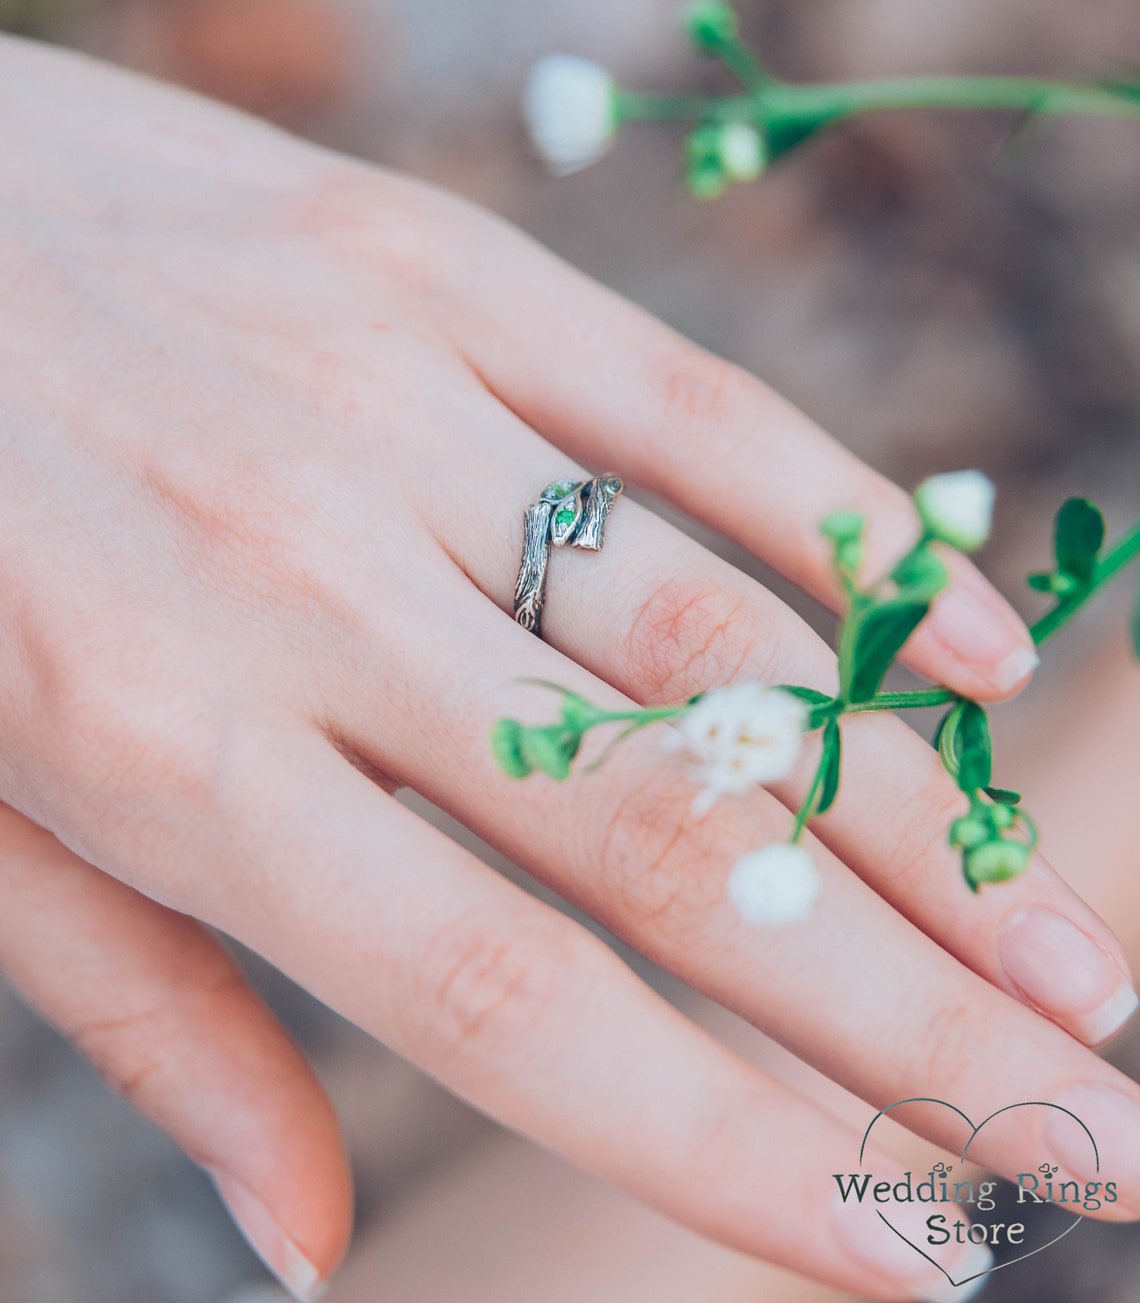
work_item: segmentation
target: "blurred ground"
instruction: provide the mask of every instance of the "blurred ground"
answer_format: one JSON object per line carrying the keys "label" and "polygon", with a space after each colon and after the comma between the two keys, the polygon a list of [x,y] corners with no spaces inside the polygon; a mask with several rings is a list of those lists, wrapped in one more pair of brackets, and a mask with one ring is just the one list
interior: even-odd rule
{"label": "blurred ground", "polygon": [[[603,58],[626,84],[646,89],[703,86],[711,76],[677,36],[676,5],[665,0],[558,0],[104,0],[0,0],[0,25],[50,36],[191,84],[330,143],[455,189],[509,217],[582,268],[773,383],[874,464],[908,485],[934,469],[978,464],[998,480],[1002,499],[987,568],[1020,601],[1022,575],[1045,558],[1051,509],[1072,491],[1098,498],[1118,525],[1140,502],[1140,131],[1136,124],[1082,121],[1037,126],[1011,141],[1005,119],[936,115],[881,118],[811,147],[756,184],[709,206],[684,199],[677,184],[676,139],[667,129],[633,129],[598,167],[566,181],[546,179],[528,159],[515,105],[527,64],[557,48]],[[484,1284],[506,1303],[569,1301],[792,1298],[773,1281],[613,1198],[498,1131],[252,960],[260,985],[313,1056],[342,1111],[361,1186],[361,1219],[375,1245],[333,1298],[431,1303],[481,1299]],[[213,1303],[262,1278],[202,1175],[107,1091],[72,1051],[0,989],[0,1300],[21,1303]],[[1094,75],[1140,61],[1140,10],[1132,0],[809,0],[754,0],[743,5],[747,26],[779,75],[820,79],[926,71],[1011,71]],[[1140,903],[1127,882],[1137,828],[1115,821],[1095,772],[1109,745],[1119,750],[1123,802],[1139,761],[1122,719],[1140,720],[1140,703],[1108,709],[1083,684],[1127,683],[1121,661],[1089,669],[1099,643],[1120,639],[1121,602],[1109,598],[1052,654],[1036,691],[1001,715],[1004,753],[1034,768],[1052,857],[1140,947]],[[1030,1266],[996,1279],[985,1299],[1139,1300],[1140,1231],[1088,1225]],[[1085,691],[1075,740],[1061,748],[1048,701]],[[529,1242],[535,1277],[503,1275],[502,1259]],[[558,1236],[538,1233],[534,1206],[569,1209]],[[765,1056],[760,1039],[722,1021],[727,1036]],[[1135,1033],[1115,1053],[1140,1070],[1140,1039]],[[1094,847],[1086,830],[1098,799],[1106,816]],[[446,1232],[456,1275],[429,1248]],[[616,1244],[604,1238],[615,1223],[633,1228]],[[607,1267],[588,1266],[595,1242]]]}

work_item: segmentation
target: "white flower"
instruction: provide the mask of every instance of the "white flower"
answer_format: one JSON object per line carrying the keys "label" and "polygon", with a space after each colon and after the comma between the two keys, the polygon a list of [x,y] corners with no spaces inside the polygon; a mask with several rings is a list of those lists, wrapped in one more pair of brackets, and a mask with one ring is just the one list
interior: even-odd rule
{"label": "white flower", "polygon": [[767,153],[764,141],[755,127],[745,122],[732,122],[724,125],[720,133],[719,148],[720,161],[728,177],[735,181],[744,182],[756,179],[763,171],[767,161]]}
{"label": "white flower", "polygon": [[983,474],[975,469],[934,476],[921,484],[913,495],[923,522],[930,534],[964,552],[974,551],[984,543],[990,531],[995,494],[994,484]]}
{"label": "white flower", "polygon": [[742,919],[754,923],[787,923],[806,918],[821,889],[821,880],[808,852],[799,846],[779,843],[744,855],[736,864],[728,880],[727,895]]}
{"label": "white flower", "polygon": [[696,775],[704,787],[693,806],[698,813],[707,811],[720,795],[743,792],[750,787],[779,781],[791,774],[799,757],[809,709],[803,701],[789,692],[748,682],[709,692],[677,722],[676,729],[697,758]]}
{"label": "white flower", "polygon": [[564,54],[553,54],[540,59],[531,69],[524,93],[523,107],[526,123],[536,151],[554,174],[564,175],[587,166],[603,155],[610,146],[617,127],[617,95],[613,80],[605,69],[592,61]]}

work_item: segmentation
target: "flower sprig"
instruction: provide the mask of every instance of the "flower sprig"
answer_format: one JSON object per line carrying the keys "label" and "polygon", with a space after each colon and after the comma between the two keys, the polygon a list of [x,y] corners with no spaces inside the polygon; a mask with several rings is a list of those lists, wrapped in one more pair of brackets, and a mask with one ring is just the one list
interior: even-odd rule
{"label": "flower sprig", "polygon": [[[943,765],[963,794],[968,808],[949,825],[948,842],[960,854],[963,877],[972,891],[1016,877],[1026,869],[1038,838],[1035,823],[1021,808],[1020,793],[992,785],[992,746],[987,712],[982,706],[943,687],[910,691],[883,691],[884,679],[950,577],[938,548],[974,552],[988,537],[994,497],[993,485],[976,470],[938,475],[923,483],[913,496],[923,528],[919,538],[879,584],[860,586],[866,520],[856,511],[839,511],[824,518],[819,527],[831,544],[833,568],[846,601],[837,636],[838,689],[834,695],[801,685],[762,686],[750,681],[710,690],[677,705],[605,711],[557,684],[544,684],[561,695],[561,714],[553,724],[531,726],[501,718],[492,729],[491,750],[501,770],[517,780],[539,771],[559,781],[569,776],[586,732],[601,726],[624,724],[594,768],[627,736],[656,722],[672,723],[671,744],[687,749],[698,789],[693,812],[704,815],[720,797],[779,782],[790,776],[799,761],[804,735],[818,731],[822,740],[815,771],[797,811],[787,843],[758,849],[742,857],[730,875],[727,892],[741,914],[752,921],[781,922],[804,916],[819,891],[818,875],[800,841],[811,819],[828,811],[839,793],[842,767],[842,719],[854,714],[947,705],[933,740]],[[1029,575],[1030,587],[1053,596],[1053,604],[1030,628],[1038,647],[1069,621],[1092,595],[1140,556],[1140,520],[1107,550],[1103,515],[1093,503],[1074,497],[1063,504],[1055,520],[1052,568]],[[1131,620],[1133,648],[1140,659],[1140,588]]]}
{"label": "flower sprig", "polygon": [[740,84],[740,92],[723,95],[678,95],[638,93],[620,88],[605,69],[592,61],[566,55],[548,55],[532,68],[524,101],[525,114],[535,149],[553,171],[562,174],[587,166],[607,152],[622,125],[637,121],[675,121],[691,124],[685,143],[685,180],[690,193],[699,198],[717,198],[731,183],[750,181],[761,175],[769,165],[822,132],[867,113],[903,109],[993,109],[1028,115],[1088,114],[1106,116],[1140,116],[1140,80],[1068,82],[1012,77],[920,77],[837,83],[791,84],[773,76],[741,37],[737,15],[727,0],[698,0],[686,10],[685,26],[696,49],[720,62]]}

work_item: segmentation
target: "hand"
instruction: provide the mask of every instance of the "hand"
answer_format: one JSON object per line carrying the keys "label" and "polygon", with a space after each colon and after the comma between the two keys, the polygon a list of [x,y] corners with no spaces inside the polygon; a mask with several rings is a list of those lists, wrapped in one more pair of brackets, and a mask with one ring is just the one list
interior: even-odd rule
{"label": "hand", "polygon": [[[1066,1102],[1096,1133],[1122,1192],[1109,1217],[1140,1212],[1139,1090],[1081,1045],[1109,1034],[1133,1006],[1124,960],[1110,932],[1040,859],[1020,881],[969,898],[944,832],[959,799],[929,747],[895,719],[863,717],[847,726],[844,794],[810,841],[825,891],[810,921],[773,932],[742,925],[722,898],[726,873],[741,850],[783,836],[804,780],[694,819],[691,787],[647,732],[591,782],[509,784],[487,754],[493,719],[520,711],[519,676],[556,679],[598,702],[673,700],[737,677],[830,684],[830,650],[761,585],[627,498],[613,510],[604,553],[555,556],[541,642],[509,618],[525,508],[545,483],[594,466],[672,499],[828,602],[835,599],[818,519],[840,506],[867,513],[872,564],[884,565],[917,531],[909,500],[745,373],[704,354],[486,215],[438,193],[304,144],[206,102],[28,44],[0,43],[0,257],[5,467],[0,482],[0,795],[4,800],[0,959],[17,985],[206,1168],[257,1248],[300,1296],[334,1268],[348,1237],[351,1194],[334,1122],[307,1067],[200,922],[234,936],[479,1107],[718,1239],[863,1294],[900,1298],[931,1287],[922,1261],[832,1208],[835,1163],[854,1164],[859,1137],[690,1026],[585,930],[500,878],[390,797],[400,784],[420,791],[655,960],[765,1029],[871,1102],[938,1093],[978,1117],[1013,1099]],[[914,667],[980,699],[1015,691],[1033,667],[1027,631],[965,562],[910,649]],[[1053,1149],[1029,1129],[980,1145],[979,1159],[1007,1173]],[[951,1144],[938,1118],[915,1113],[914,1127]]]}

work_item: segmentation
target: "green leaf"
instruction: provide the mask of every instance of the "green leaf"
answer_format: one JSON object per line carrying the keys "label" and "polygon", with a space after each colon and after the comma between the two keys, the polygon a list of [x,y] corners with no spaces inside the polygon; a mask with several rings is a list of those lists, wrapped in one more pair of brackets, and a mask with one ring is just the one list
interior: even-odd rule
{"label": "green leaf", "polygon": [[1054,591],[1054,576],[1052,572],[1035,572],[1028,575],[1026,581],[1029,587],[1036,591],[1049,593]]}
{"label": "green leaf", "polygon": [[992,773],[992,748],[988,720],[985,710],[975,702],[963,701],[956,731],[956,745],[958,761],[957,781],[960,789],[968,794],[990,785]]}
{"label": "green leaf", "polygon": [[949,573],[944,563],[929,548],[920,547],[907,554],[895,567],[890,577],[900,589],[905,591],[899,595],[910,600],[929,601],[949,583]]}
{"label": "green leaf", "polygon": [[822,131],[839,122],[846,116],[846,110],[839,109],[826,112],[801,110],[779,116],[770,117],[767,126],[769,157],[773,162],[789,153]]}
{"label": "green leaf", "polygon": [[812,706],[808,716],[807,731],[817,729],[833,716],[842,712],[843,702],[823,692],[798,685],[779,685],[779,689],[799,698]]}
{"label": "green leaf", "polygon": [[957,781],[959,771],[959,758],[957,740],[957,731],[964,703],[959,701],[950,708],[940,721],[933,740],[933,744],[947,773]]}
{"label": "green leaf", "polygon": [[997,804],[1013,807],[1018,805],[1022,799],[1022,794],[1006,789],[986,786],[983,790],[988,797]]}
{"label": "green leaf", "polygon": [[848,645],[841,659],[841,669],[846,675],[845,698],[852,703],[866,702],[877,692],[887,671],[908,639],[928,612],[930,603],[891,599],[876,604],[849,618],[854,621],[854,628],[844,640]]}
{"label": "green leaf", "polygon": [[838,790],[841,765],[841,735],[838,719],[833,717],[828,720],[823,733],[823,746],[820,764],[823,774],[819,797],[816,806],[816,814],[822,814],[830,808],[834,801]]}
{"label": "green leaf", "polygon": [[510,778],[521,779],[529,775],[534,768],[529,761],[522,753],[521,742],[523,729],[519,722],[512,719],[502,718],[495,722],[490,735],[490,744],[492,755],[502,771]]}
{"label": "green leaf", "polygon": [[1079,498],[1070,498],[1062,506],[1056,516],[1054,545],[1058,572],[1075,580],[1083,587],[1091,583],[1097,558],[1105,536],[1105,522],[1100,510],[1090,501]]}
{"label": "green leaf", "polygon": [[780,691],[784,691],[813,705],[823,705],[830,704],[835,700],[829,694],[809,687],[798,685],[778,685]]}

